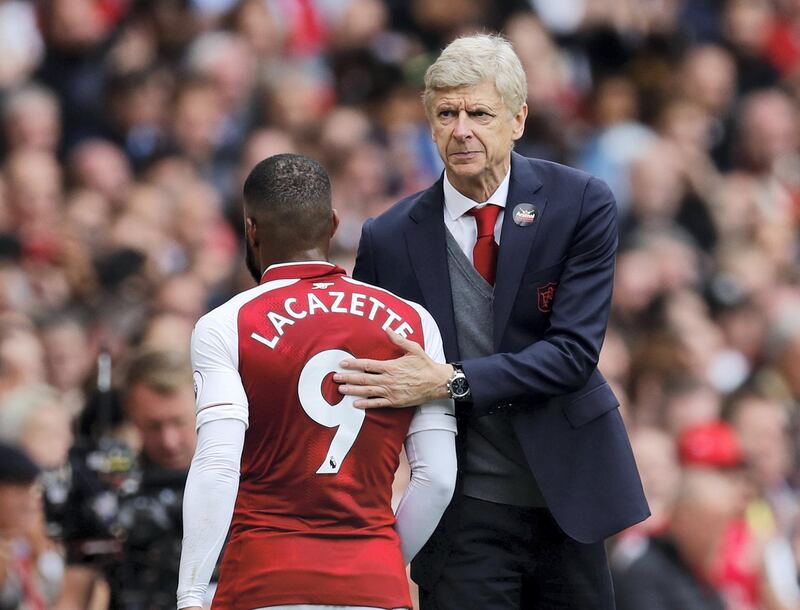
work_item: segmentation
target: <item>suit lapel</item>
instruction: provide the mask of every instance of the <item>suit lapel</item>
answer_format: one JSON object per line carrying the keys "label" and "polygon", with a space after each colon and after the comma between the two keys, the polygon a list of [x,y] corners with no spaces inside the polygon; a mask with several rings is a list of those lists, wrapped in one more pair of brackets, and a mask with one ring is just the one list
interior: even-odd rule
{"label": "suit lapel", "polygon": [[[495,349],[499,348],[519,288],[520,280],[527,263],[532,246],[537,236],[547,201],[543,195],[537,193],[542,185],[532,168],[529,161],[520,155],[512,152],[511,169],[511,177],[501,233],[496,278],[494,308],[494,337]],[[522,203],[533,204],[538,212],[533,223],[527,226],[517,225],[514,221],[514,207]]]}
{"label": "suit lapel", "polygon": [[459,360],[459,355],[454,318],[452,297],[447,258],[445,227],[443,217],[443,179],[441,178],[434,185],[424,192],[409,213],[412,222],[406,232],[406,239],[410,260],[423,296],[425,306],[435,319],[442,335],[445,354],[448,361]]}

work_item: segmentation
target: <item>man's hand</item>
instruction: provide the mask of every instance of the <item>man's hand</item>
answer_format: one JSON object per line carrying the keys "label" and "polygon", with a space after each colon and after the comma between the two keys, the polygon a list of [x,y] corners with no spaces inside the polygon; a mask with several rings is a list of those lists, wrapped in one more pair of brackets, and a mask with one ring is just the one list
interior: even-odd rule
{"label": "man's hand", "polygon": [[433,361],[417,343],[408,340],[393,331],[387,331],[390,340],[405,351],[405,355],[393,360],[350,359],[340,362],[342,368],[356,371],[351,373],[338,373],[333,376],[334,382],[340,383],[339,390],[342,394],[360,397],[353,404],[358,408],[401,407],[416,406],[431,400],[447,397],[446,383],[455,372],[450,364],[441,364]]}

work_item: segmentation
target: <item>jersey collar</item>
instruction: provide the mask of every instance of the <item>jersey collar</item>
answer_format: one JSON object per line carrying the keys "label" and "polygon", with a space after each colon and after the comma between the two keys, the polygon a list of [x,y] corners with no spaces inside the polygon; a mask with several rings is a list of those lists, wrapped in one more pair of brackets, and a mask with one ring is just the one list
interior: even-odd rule
{"label": "jersey collar", "polygon": [[333,275],[341,275],[347,273],[341,267],[325,261],[305,261],[299,262],[280,263],[271,265],[264,271],[261,279],[260,284],[275,280],[288,279],[303,279]]}

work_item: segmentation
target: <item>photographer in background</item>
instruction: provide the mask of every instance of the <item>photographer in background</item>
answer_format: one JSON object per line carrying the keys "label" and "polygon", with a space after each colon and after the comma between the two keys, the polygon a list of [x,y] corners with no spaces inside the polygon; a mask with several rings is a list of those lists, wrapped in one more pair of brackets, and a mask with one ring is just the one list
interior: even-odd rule
{"label": "photographer in background", "polygon": [[123,609],[146,608],[151,609],[174,608],[182,534],[181,508],[184,485],[196,444],[194,395],[188,354],[179,351],[147,350],[135,354],[129,364],[122,393],[125,412],[140,436],[139,483],[135,490],[120,497],[117,528],[122,544],[121,560],[106,571],[112,593],[112,607]]}
{"label": "photographer in background", "polygon": [[101,553],[69,568],[58,610],[71,610],[86,607],[101,571],[110,589],[110,608],[121,610],[158,610],[175,607],[175,590],[177,586],[182,533],[181,510],[184,486],[196,444],[194,395],[188,354],[180,351],[147,349],[134,354],[127,366],[127,372],[119,393],[125,416],[133,426],[139,449],[136,465],[122,483],[113,486],[116,490],[116,515],[110,528],[108,544],[102,546]]}
{"label": "photographer in background", "polygon": [[141,464],[144,478],[159,471],[188,471],[196,445],[194,396],[188,352],[157,349],[148,349],[133,355],[129,364],[123,390],[123,401],[126,414],[141,437]]}

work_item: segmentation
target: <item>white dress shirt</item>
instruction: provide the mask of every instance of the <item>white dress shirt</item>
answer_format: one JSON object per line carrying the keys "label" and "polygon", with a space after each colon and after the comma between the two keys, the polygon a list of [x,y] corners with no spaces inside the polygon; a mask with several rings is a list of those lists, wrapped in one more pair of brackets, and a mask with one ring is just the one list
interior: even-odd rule
{"label": "white dress shirt", "polygon": [[470,262],[473,262],[473,250],[477,240],[477,224],[475,218],[466,213],[473,208],[490,203],[499,206],[501,210],[495,224],[494,235],[496,243],[500,244],[500,239],[505,207],[509,190],[510,168],[503,180],[486,202],[477,202],[459,192],[450,182],[445,171],[444,178],[444,218],[445,226],[451,233]]}

